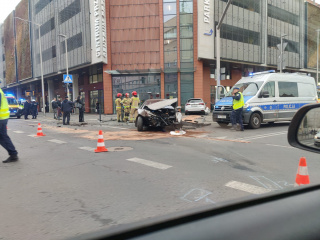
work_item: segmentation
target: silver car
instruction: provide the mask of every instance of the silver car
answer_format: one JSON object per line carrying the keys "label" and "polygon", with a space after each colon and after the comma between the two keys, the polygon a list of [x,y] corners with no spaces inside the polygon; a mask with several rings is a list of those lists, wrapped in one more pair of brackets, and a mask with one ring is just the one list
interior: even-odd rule
{"label": "silver car", "polygon": [[316,135],[314,137],[314,145],[316,146],[320,146],[320,131],[318,131]]}
{"label": "silver car", "polygon": [[195,113],[206,114],[206,105],[202,99],[198,98],[193,98],[188,100],[185,106],[185,114],[187,115],[191,113]]}

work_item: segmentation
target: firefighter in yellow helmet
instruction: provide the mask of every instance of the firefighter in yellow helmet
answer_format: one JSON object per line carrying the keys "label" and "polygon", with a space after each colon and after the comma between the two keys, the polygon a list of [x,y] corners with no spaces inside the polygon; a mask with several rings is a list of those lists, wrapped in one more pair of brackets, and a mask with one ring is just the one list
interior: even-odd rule
{"label": "firefighter in yellow helmet", "polygon": [[131,104],[130,121],[131,122],[135,122],[136,118],[138,114],[138,109],[140,102],[140,100],[138,96],[137,97],[137,92],[135,91],[132,92]]}
{"label": "firefighter in yellow helmet", "polygon": [[122,94],[120,93],[118,93],[115,102],[116,107],[117,119],[118,122],[122,122],[122,116],[121,112],[122,106],[121,102],[122,100],[121,101]]}
{"label": "firefighter in yellow helmet", "polygon": [[123,104],[124,112],[124,122],[127,122],[129,120],[130,108],[130,102],[131,102],[129,97],[129,93],[127,93],[126,92],[125,97],[121,102],[122,106]]}
{"label": "firefighter in yellow helmet", "polygon": [[14,162],[18,161],[18,153],[15,148],[10,138],[7,134],[7,125],[10,114],[8,102],[2,89],[0,87],[0,145],[6,149],[10,157],[3,161],[3,163],[7,163]]}

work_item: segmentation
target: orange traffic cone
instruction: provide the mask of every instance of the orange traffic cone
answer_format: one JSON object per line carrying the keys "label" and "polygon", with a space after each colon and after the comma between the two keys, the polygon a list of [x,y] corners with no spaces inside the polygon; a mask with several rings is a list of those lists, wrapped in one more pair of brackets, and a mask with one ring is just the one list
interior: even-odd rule
{"label": "orange traffic cone", "polygon": [[38,128],[36,137],[38,137],[47,136],[43,134],[41,125],[42,124],[38,123]]}
{"label": "orange traffic cone", "polygon": [[101,131],[100,129],[99,134],[97,145],[97,149],[95,149],[96,154],[97,153],[102,152],[108,152],[108,150],[109,149],[105,148],[105,144],[104,142],[102,130]]}
{"label": "orange traffic cone", "polygon": [[305,185],[310,183],[308,172],[307,166],[306,159],[305,157],[301,157],[300,160],[297,172],[295,186]]}

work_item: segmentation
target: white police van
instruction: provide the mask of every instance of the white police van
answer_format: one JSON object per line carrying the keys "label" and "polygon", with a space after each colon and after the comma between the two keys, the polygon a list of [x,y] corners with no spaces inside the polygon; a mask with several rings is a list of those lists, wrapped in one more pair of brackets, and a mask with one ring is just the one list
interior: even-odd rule
{"label": "white police van", "polygon": [[314,78],[300,73],[275,73],[273,69],[269,71],[250,74],[250,76],[241,78],[230,91],[223,96],[216,104],[213,111],[213,121],[224,127],[230,123],[230,117],[232,110],[232,93],[234,87],[238,87],[243,94],[245,105],[243,109],[243,123],[248,125],[252,128],[259,128],[262,122],[271,123],[278,121],[290,121],[297,110],[305,104],[313,103],[317,103],[317,90]]}

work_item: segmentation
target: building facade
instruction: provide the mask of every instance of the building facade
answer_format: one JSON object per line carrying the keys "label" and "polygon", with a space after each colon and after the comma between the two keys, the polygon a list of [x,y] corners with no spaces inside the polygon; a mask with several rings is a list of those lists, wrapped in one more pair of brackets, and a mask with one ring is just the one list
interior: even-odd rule
{"label": "building facade", "polygon": [[[227,4],[228,0],[65,0],[22,0],[13,13],[6,19],[1,28],[3,51],[3,59],[0,59],[0,76],[4,77],[6,90],[16,92],[19,97],[29,90],[33,91],[41,103],[40,60],[39,46],[41,43],[46,96],[46,101],[50,101],[54,97],[67,95],[63,82],[63,75],[66,71],[66,48],[63,35],[67,37],[68,60],[69,70],[75,79],[70,91],[73,98],[80,95],[85,99],[87,112],[94,112],[97,101],[105,114],[115,113],[114,100],[117,94],[137,91],[142,101],[151,98],[177,98],[182,108],[189,98],[203,98],[209,107],[214,104],[216,84],[215,76],[216,60],[216,45],[215,26],[219,20]],[[314,57],[316,53],[313,30],[319,22],[315,17],[319,8],[313,1],[295,0],[233,0],[221,27],[221,71],[222,84],[229,89],[243,76],[247,76],[250,72],[276,69],[279,64],[279,43],[282,35],[287,44],[284,54],[285,71],[298,71],[315,74]],[[16,17],[40,24],[40,40],[38,27],[20,20]]]}

